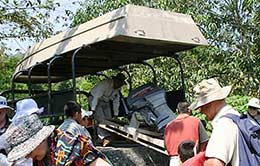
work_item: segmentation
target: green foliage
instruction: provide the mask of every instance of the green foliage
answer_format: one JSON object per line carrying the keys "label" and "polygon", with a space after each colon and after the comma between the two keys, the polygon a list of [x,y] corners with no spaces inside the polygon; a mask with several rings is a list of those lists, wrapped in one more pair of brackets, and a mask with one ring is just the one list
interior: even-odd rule
{"label": "green foliage", "polygon": [[[77,6],[76,3],[79,3],[75,0],[62,2],[53,0],[43,0],[45,1],[37,0],[0,0],[0,23],[1,27],[0,32],[0,47],[5,49],[6,53],[20,52],[24,52],[26,50],[22,50],[16,46],[15,49],[9,46],[11,41],[18,45],[22,48],[22,44],[19,42],[28,44],[28,43],[33,41],[38,42],[55,34],[54,30],[55,30],[54,26],[57,22],[59,26],[65,27],[64,26],[68,27],[68,20],[73,16],[73,12],[69,10],[75,6]],[[66,5],[66,9],[63,9],[65,4]],[[66,11],[62,11],[62,9]]]}
{"label": "green foliage", "polygon": [[250,98],[251,97],[246,96],[242,96],[236,95],[234,96],[228,97],[226,100],[226,102],[230,105],[236,110],[240,113],[243,114],[247,112],[248,108],[247,104]]}
{"label": "green foliage", "polygon": [[213,129],[212,125],[211,124],[208,120],[205,114],[200,113],[200,111],[198,110],[192,110],[191,115],[196,117],[200,119],[204,124],[206,128],[207,132],[208,130],[208,135],[210,135]]}
{"label": "green foliage", "polygon": [[[0,13],[0,24],[1,22],[0,38],[1,46],[3,46],[5,41],[11,38],[22,40],[29,39],[27,38],[39,40],[48,37],[52,34],[52,23],[48,22],[50,17],[49,12],[54,9],[54,5],[53,0],[47,0],[43,2],[34,0],[23,1],[19,0],[12,1],[8,0],[3,0],[5,1],[0,1],[1,8]],[[11,49],[10,47],[6,49]]]}
{"label": "green foliage", "polygon": [[22,57],[18,56],[14,56],[10,57],[3,55],[0,54],[0,69],[1,67],[0,78],[1,78],[0,81],[1,89],[0,91],[3,91],[11,88],[11,78],[16,65],[20,59]]}

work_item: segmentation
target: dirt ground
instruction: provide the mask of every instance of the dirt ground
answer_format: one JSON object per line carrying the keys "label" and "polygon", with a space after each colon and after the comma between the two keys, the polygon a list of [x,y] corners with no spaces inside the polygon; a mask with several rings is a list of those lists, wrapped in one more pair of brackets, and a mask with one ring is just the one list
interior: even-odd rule
{"label": "dirt ground", "polygon": [[108,157],[113,164],[113,166],[168,166],[169,164],[169,160],[168,156],[145,147],[140,145],[137,145],[133,147],[108,147],[102,148],[102,152]]}

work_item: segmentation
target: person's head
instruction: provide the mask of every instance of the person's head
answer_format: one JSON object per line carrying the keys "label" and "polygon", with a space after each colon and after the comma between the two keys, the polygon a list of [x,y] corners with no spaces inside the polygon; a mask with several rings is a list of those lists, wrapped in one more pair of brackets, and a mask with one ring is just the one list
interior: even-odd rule
{"label": "person's head", "polygon": [[14,110],[12,108],[7,105],[7,101],[5,97],[1,96],[0,97],[0,122],[4,122],[8,117],[7,116],[7,112],[10,110]]}
{"label": "person's head", "polygon": [[187,102],[179,102],[177,106],[177,107],[176,111],[180,114],[181,114],[185,113],[190,114],[190,112],[189,108],[188,108],[190,104]]}
{"label": "person's head", "polygon": [[12,162],[24,157],[36,159],[34,160],[42,160],[46,155],[49,148],[47,143],[47,139],[51,134],[56,126],[49,125],[51,126],[43,126],[43,125],[39,118],[36,114],[30,114],[32,115],[25,116],[18,119],[10,125],[6,132],[0,137],[4,137],[8,145],[8,152],[9,150],[8,157],[7,155],[9,161]]}
{"label": "person's head", "polygon": [[195,101],[191,104],[189,108],[192,110],[193,109],[199,109],[201,113],[205,114],[207,116],[208,120],[212,120],[215,116],[226,103],[225,102],[225,98],[227,97],[231,90],[231,86],[227,86],[223,87],[220,86],[217,79],[212,78],[210,79],[201,81],[200,83],[196,85],[194,89],[196,97]]}
{"label": "person's head", "polygon": [[112,77],[113,81],[113,88],[116,89],[120,88],[127,83],[125,81],[126,79],[126,78],[124,74],[120,73],[116,74],[118,75]]}
{"label": "person's head", "polygon": [[15,120],[20,118],[24,116],[30,115],[36,113],[36,114],[40,114],[44,111],[44,107],[38,108],[38,106],[36,102],[33,99],[29,98],[28,99],[24,99],[17,102],[16,104],[16,108],[14,118],[13,116],[12,121],[16,121]]}
{"label": "person's head", "polygon": [[85,127],[88,127],[94,124],[93,123],[92,117],[93,113],[92,111],[86,111],[83,109],[80,110],[82,111],[81,114],[82,119],[80,123],[80,124]]}
{"label": "person's head", "polygon": [[79,124],[82,118],[81,115],[81,106],[77,103],[74,101],[68,101],[64,106],[64,111],[67,117],[71,118],[75,120],[76,120]]}
{"label": "person's head", "polygon": [[178,147],[178,152],[180,159],[182,163],[184,162],[195,155],[194,152],[195,143],[194,142],[189,140],[184,140],[186,141],[181,142]]}
{"label": "person's head", "polygon": [[260,109],[260,100],[257,98],[251,98],[248,103],[247,106],[248,104],[248,113],[255,118],[258,118],[259,113]]}

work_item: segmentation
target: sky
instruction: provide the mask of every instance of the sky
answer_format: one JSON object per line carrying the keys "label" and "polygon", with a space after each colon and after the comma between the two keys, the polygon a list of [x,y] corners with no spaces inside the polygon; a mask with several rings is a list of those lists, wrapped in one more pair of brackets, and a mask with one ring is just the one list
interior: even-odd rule
{"label": "sky", "polygon": [[[75,13],[76,11],[80,6],[79,2],[83,2],[86,0],[69,0],[71,1],[65,0],[57,0],[53,1],[56,2],[60,3],[60,7],[58,7],[53,11],[50,13],[51,17],[50,18],[50,22],[55,22],[54,20],[58,15],[61,16],[65,15],[65,10],[69,10]],[[6,42],[8,48],[12,48],[12,50],[6,52],[8,56],[9,55],[19,53],[14,50],[19,49],[20,51],[18,52],[23,54],[28,50],[29,46],[31,46],[36,43],[28,40],[24,41],[20,41],[22,40],[12,38]],[[60,19],[62,21],[59,23],[54,23],[54,32],[60,31],[64,31],[69,28],[69,26],[72,20],[69,19],[65,22],[64,20]],[[65,24],[66,22],[68,26],[61,26]],[[75,4],[71,3],[73,2],[77,2]]]}

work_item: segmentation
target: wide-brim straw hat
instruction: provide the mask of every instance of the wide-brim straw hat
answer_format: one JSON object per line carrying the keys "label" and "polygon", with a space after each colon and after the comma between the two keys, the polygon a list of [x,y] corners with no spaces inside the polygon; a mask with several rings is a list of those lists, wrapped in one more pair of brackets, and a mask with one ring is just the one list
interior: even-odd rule
{"label": "wide-brim straw hat", "polygon": [[192,110],[200,108],[202,106],[214,101],[224,99],[228,96],[231,91],[231,88],[233,87],[229,86],[221,87],[218,82],[215,78],[211,78],[211,79],[201,81],[200,83],[196,85],[194,89],[196,98],[194,102],[188,107]]}
{"label": "wide-brim straw hat", "polygon": [[8,157],[8,161],[12,162],[24,157],[25,157],[29,154],[47,138],[49,137],[55,128],[56,127],[52,125],[48,126],[43,126],[43,125],[36,114],[31,115],[20,118],[23,120],[20,120],[10,125],[5,134],[4,134],[7,140],[6,140],[9,145],[10,150],[7,157]]}
{"label": "wide-brim straw hat", "polygon": [[260,100],[257,98],[251,98],[248,103],[247,105],[251,107],[257,108],[260,109]]}

